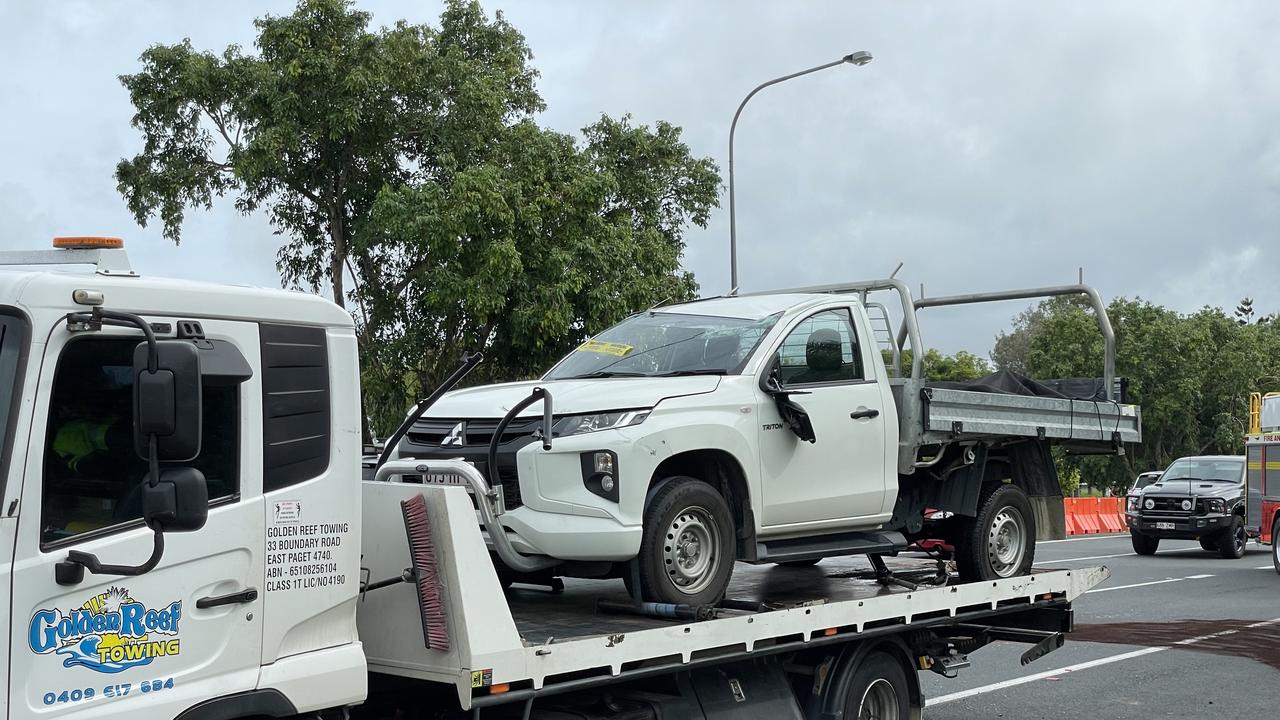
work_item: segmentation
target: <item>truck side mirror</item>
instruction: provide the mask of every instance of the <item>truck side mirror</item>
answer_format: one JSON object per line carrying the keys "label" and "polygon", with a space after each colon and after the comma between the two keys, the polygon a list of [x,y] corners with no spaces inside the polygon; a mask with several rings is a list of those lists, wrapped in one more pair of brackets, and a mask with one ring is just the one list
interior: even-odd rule
{"label": "truck side mirror", "polygon": [[143,459],[151,459],[151,437],[155,438],[157,458],[161,462],[188,462],[200,455],[202,404],[200,360],[199,351],[190,341],[155,341],[156,367],[151,369],[148,342],[140,343],[135,349],[133,358],[134,386],[134,432],[136,453]]}
{"label": "truck side mirror", "polygon": [[150,526],[166,532],[187,532],[199,530],[204,526],[208,515],[208,491],[205,477],[198,469],[187,467],[162,469],[158,482],[152,484],[149,478],[142,483],[144,521]]}

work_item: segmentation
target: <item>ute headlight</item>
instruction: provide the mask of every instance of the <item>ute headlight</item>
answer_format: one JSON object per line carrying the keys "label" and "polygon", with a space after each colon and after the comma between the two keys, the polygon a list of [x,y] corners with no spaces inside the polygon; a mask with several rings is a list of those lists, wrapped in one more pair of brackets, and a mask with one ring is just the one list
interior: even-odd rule
{"label": "ute headlight", "polygon": [[1139,506],[1139,498],[1137,497],[1131,496],[1127,498],[1127,509],[1130,511],[1134,511],[1138,510]]}
{"label": "ute headlight", "polygon": [[1151,510],[1155,508],[1155,503],[1153,499],[1147,498],[1144,503],[1144,507],[1148,510]]}
{"label": "ute headlight", "polygon": [[1210,513],[1220,514],[1225,512],[1225,503],[1223,499],[1208,499],[1204,501],[1206,509]]}
{"label": "ute headlight", "polygon": [[560,419],[554,427],[554,434],[563,437],[611,429],[633,426],[642,423],[650,413],[651,409],[640,409],[567,416]]}

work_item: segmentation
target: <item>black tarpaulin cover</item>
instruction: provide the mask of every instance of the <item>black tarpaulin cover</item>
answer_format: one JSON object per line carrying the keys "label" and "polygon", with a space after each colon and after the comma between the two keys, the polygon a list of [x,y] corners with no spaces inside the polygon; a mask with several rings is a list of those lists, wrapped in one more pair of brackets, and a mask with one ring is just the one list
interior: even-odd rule
{"label": "black tarpaulin cover", "polygon": [[1075,378],[1048,380],[1034,380],[1007,370],[1000,370],[978,379],[970,381],[944,381],[927,383],[929,387],[1015,395],[1063,398],[1096,401],[1107,401],[1104,380],[1095,378]]}

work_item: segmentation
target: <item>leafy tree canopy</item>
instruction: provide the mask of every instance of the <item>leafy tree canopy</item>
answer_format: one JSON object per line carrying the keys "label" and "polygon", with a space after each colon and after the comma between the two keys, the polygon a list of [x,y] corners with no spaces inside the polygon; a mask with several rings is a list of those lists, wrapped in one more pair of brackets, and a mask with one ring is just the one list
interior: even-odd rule
{"label": "leafy tree canopy", "polygon": [[145,50],[140,73],[120,77],[137,111],[132,122],[143,134],[143,151],[117,165],[118,188],[140,224],[159,218],[166,236],[178,243],[186,211],[207,208],[228,194],[242,213],[264,211],[286,242],[276,261],[285,284],[328,290],[337,304],[353,307],[362,353],[366,408],[384,433],[399,419],[412,394],[426,391],[444,376],[463,350],[483,350],[489,356],[480,378],[505,379],[533,374],[582,338],[645,306],[693,295],[695,282],[679,268],[687,224],[705,225],[718,200],[720,177],[712,160],[693,157],[676,127],[662,121],[649,128],[606,116],[585,128],[581,139],[539,127],[535,115],[544,108],[526,39],[498,13],[491,21],[474,1],[448,0],[437,27],[400,22],[389,28],[369,29],[370,15],[343,0],[301,0],[292,15],[259,18],[255,54],[232,45],[217,53],[197,50],[187,41]]}
{"label": "leafy tree canopy", "polygon": [[[1179,457],[1198,454],[1241,453],[1248,419],[1248,393],[1280,389],[1280,328],[1273,323],[1243,324],[1221,309],[1209,307],[1184,315],[1140,299],[1116,298],[1107,310],[1116,334],[1116,373],[1129,380],[1129,400],[1141,406],[1143,417],[1143,442],[1123,457],[1069,458],[1060,469],[1062,475],[1079,468],[1082,479],[1097,487],[1125,491],[1138,472],[1163,468]],[[1103,365],[1103,341],[1089,307],[1073,299],[1062,298],[1045,301],[1016,317],[1011,331],[999,337],[992,355],[998,366],[1039,378],[1099,376]]]}

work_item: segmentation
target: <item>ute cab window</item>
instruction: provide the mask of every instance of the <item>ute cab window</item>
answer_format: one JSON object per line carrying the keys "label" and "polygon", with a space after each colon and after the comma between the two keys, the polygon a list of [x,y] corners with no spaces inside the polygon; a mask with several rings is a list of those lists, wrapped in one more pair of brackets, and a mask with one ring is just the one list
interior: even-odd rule
{"label": "ute cab window", "polygon": [[801,321],[782,343],[779,352],[779,380],[786,386],[849,382],[865,380],[860,349],[848,310],[838,309],[819,312]]}
{"label": "ute cab window", "polygon": [[[54,379],[45,443],[41,523],[43,544],[61,543],[86,533],[96,534],[128,526],[140,520],[142,513],[141,488],[148,466],[133,450],[132,357],[138,338],[85,338],[69,343],[61,355]],[[203,442],[200,456],[191,464],[206,475],[210,500],[234,498],[238,490],[239,386],[203,379]]]}

